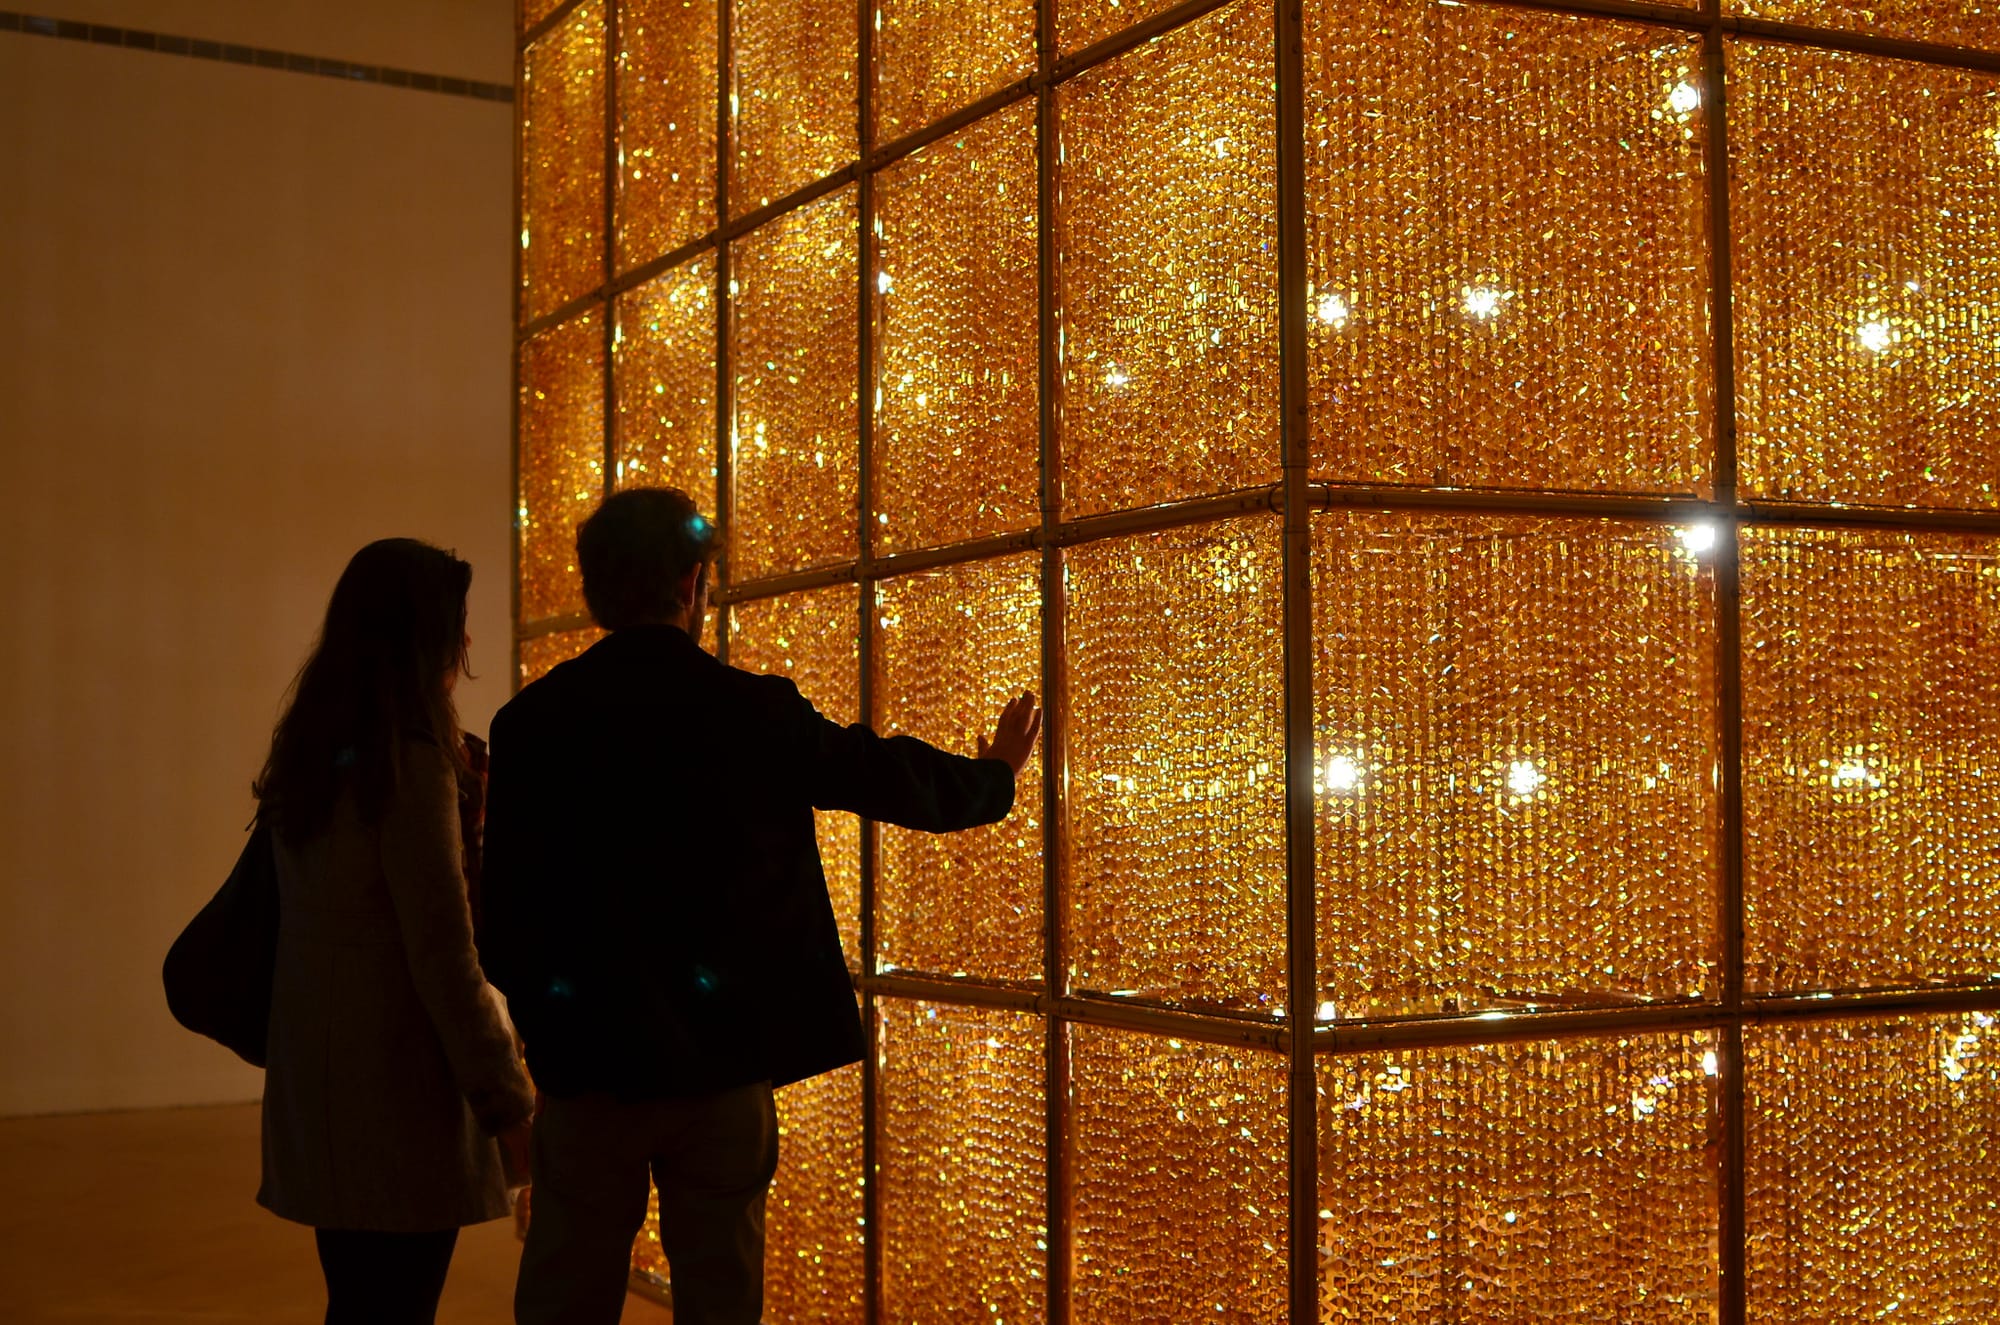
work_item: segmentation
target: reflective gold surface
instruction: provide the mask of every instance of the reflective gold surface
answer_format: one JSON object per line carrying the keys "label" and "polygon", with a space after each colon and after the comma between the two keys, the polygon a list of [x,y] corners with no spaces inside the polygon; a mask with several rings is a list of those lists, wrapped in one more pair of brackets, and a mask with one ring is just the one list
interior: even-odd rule
{"label": "reflective gold surface", "polygon": [[705,254],[618,297],[613,359],[616,411],[615,485],[619,487],[668,486],[684,490],[704,514],[715,516],[717,483],[715,261]]}
{"label": "reflective gold surface", "polygon": [[[1040,557],[1032,553],[904,576],[877,584],[875,613],[876,727],[885,734],[910,734],[960,754],[972,755],[1008,699],[1025,692],[1041,693]],[[1039,981],[1043,972],[1042,776],[1039,753],[1017,778],[1012,812],[999,824],[942,836],[883,825],[878,832],[875,935],[878,959],[884,967],[992,979]]]}
{"label": "reflective gold surface", "polygon": [[873,96],[877,143],[890,143],[1035,71],[1036,0],[877,0],[874,42],[876,81]]}
{"label": "reflective gold surface", "polygon": [[1791,22],[1818,28],[1844,30],[1868,35],[1939,43],[1943,45],[2000,49],[2000,10],[1983,0],[1848,0],[1725,0],[1721,7],[1726,14]]}
{"label": "reflective gold surface", "polygon": [[1061,151],[1060,206],[1055,216],[1062,327],[1062,492],[1066,516],[1135,507],[1274,481],[1279,469],[1273,60],[1270,6],[1241,0],[1058,88]]}
{"label": "reflective gold surface", "polygon": [[519,456],[517,524],[521,543],[519,614],[523,622],[584,610],[575,554],[575,530],[602,498],[604,485],[603,395],[603,330],[598,314],[587,313],[531,338],[519,350]]}
{"label": "reflective gold surface", "polygon": [[852,0],[727,0],[733,3],[734,41],[734,153],[731,164],[730,210],[733,216],[753,211],[836,171],[857,156],[857,8]]}
{"label": "reflective gold surface", "polygon": [[1488,6],[1369,0],[1357,5],[1307,5],[1306,69],[1309,383],[1315,477],[1354,482],[1707,493],[1712,487],[1707,228],[1699,37],[1667,30]]}
{"label": "reflective gold surface", "polygon": [[766,1203],[765,1320],[774,1325],[792,1322],[832,1325],[856,1325],[863,1320],[863,1179],[861,1067],[854,1065],[780,1089],[776,1094],[779,1125],[779,1167]]}
{"label": "reflective gold surface", "polygon": [[1269,1011],[1283,1006],[1285,909],[1283,710],[1279,525],[1274,518],[1253,518],[1085,545],[1065,552],[1067,696],[1067,825],[1063,840],[1068,982],[1075,989],[1202,1005]]}
{"label": "reflective gold surface", "polygon": [[1139,1321],[1281,1322],[1286,1314],[1287,1140],[1283,1057],[1104,1028],[1077,1026],[1071,1032],[1070,1160],[1073,1178],[1068,1197],[1073,1252],[1071,1318],[1079,1325],[1126,1325]]}
{"label": "reflective gold surface", "polygon": [[1957,536],[1800,529],[1750,529],[1742,543],[1746,981],[1753,990],[1813,990],[2000,979],[2000,784],[1994,768],[2000,718],[2000,540]]}
{"label": "reflective gold surface", "polygon": [[2000,498],[2000,253],[1991,236],[2000,219],[2000,78],[1872,58],[1739,41],[1729,45],[1732,228],[1739,437],[1745,494],[1866,504],[1994,508]]}
{"label": "reflective gold surface", "polygon": [[1057,6],[1057,33],[1062,51],[1074,51],[1113,35],[1131,25],[1153,17],[1173,7],[1177,0],[1060,0]]}
{"label": "reflective gold surface", "polygon": [[877,1005],[882,1064],[877,1079],[883,1254],[883,1318],[915,1325],[958,1325],[967,1321],[1038,1322],[1046,1318],[1045,1134],[1045,1026],[1041,1018],[1023,1013],[884,999]]}
{"label": "reflective gold surface", "polygon": [[1713,545],[1692,551],[1713,529],[1602,521],[1331,513],[1315,517],[1313,550],[1317,707],[1314,775],[1322,1020],[1526,1005],[1560,1006],[1719,994],[1719,745]]}
{"label": "reflective gold surface", "polygon": [[1381,1321],[1515,1322],[1558,1318],[1597,1321],[1709,1321],[1716,1311],[1720,1094],[1715,1036],[1706,1033],[1415,1050],[1323,1058],[1319,1062],[1319,1318],[1323,1325]]}
{"label": "reflective gold surface", "polygon": [[1982,1321],[2000,1317],[2000,1278],[1996,1278],[1993,1248],[2000,1243],[2000,1171],[1994,1164],[1993,1140],[2000,1125],[2000,1026],[1991,1012],[1746,1028],[1748,1316],[1754,1322],[1845,1320]]}
{"label": "reflective gold surface", "polygon": [[876,179],[876,270],[872,281],[876,381],[871,536],[879,553],[943,544],[1034,526],[1040,514],[1037,337],[1036,139],[1033,102],[1024,102],[888,167]]}
{"label": "reflective gold surface", "polygon": [[[744,670],[786,676],[826,719],[845,726],[859,720],[858,592],[851,585],[735,604],[729,610],[729,663]],[[848,813],[816,811],[819,847],[841,939],[850,967],[863,962],[859,933],[860,905],[860,820]]]}
{"label": "reflective gold surface", "polygon": [[855,191],[851,187],[784,216],[735,245],[733,259],[735,411],[732,450],[735,480],[734,518],[723,521],[731,539],[729,573],[736,582],[851,558],[857,551],[856,519],[858,444],[856,315],[858,306]]}
{"label": "reflective gold surface", "polygon": [[717,0],[620,0],[617,61],[618,161],[616,208],[618,264],[624,270],[700,237],[715,225],[717,81]]}
{"label": "reflective gold surface", "polygon": [[527,323],[596,288],[603,280],[603,176],[605,152],[604,69],[604,10],[602,0],[587,0],[525,53],[521,94],[521,288],[518,307],[519,321]]}
{"label": "reflective gold surface", "polygon": [[565,631],[527,638],[519,642],[519,684],[525,685],[537,680],[554,667],[579,655],[603,636],[602,630],[592,629]]}

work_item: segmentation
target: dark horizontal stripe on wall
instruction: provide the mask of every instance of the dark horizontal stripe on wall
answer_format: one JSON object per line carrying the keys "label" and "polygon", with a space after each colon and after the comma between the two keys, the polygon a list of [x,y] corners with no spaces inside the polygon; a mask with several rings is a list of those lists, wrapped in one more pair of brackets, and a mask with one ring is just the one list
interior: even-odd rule
{"label": "dark horizontal stripe on wall", "polygon": [[0,10],[0,30],[258,67],[509,104],[515,99],[513,86],[330,59],[289,52]]}

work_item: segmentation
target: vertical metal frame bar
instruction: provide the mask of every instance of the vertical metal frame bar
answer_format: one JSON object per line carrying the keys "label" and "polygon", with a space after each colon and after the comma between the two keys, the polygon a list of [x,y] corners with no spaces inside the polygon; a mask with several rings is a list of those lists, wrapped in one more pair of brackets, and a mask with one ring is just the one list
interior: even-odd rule
{"label": "vertical metal frame bar", "polygon": [[1055,213],[1060,204],[1060,131],[1058,99],[1051,77],[1057,55],[1057,0],[1037,0],[1036,170],[1038,397],[1037,430],[1041,550],[1041,663],[1044,715],[1041,749],[1043,764],[1043,992],[1052,1002],[1045,1024],[1045,1279],[1048,1325],[1068,1325],[1073,1246],[1068,1217],[1071,1166],[1069,1148],[1069,1044],[1067,1023],[1054,1011],[1053,1001],[1067,993],[1063,968],[1066,926],[1064,903],[1065,769],[1067,734],[1064,562],[1053,537],[1061,522],[1062,492],[1060,434],[1061,403],[1059,259]]}
{"label": "vertical metal frame bar", "polygon": [[1288,1262],[1290,1312],[1293,1322],[1312,1322],[1317,1307],[1317,1088],[1312,1034],[1318,990],[1313,778],[1315,700],[1312,675],[1311,537],[1309,499],[1310,434],[1306,308],[1304,68],[1302,0],[1275,0],[1273,18],[1275,48],[1279,346],[1281,413],[1284,667],[1286,778],[1287,972],[1286,1015],[1289,1026],[1288,1155],[1289,1173]]}
{"label": "vertical metal frame bar", "polygon": [[[714,514],[721,538],[715,576],[722,585],[729,584],[731,548],[735,532],[734,509],[733,449],[735,393],[731,347],[734,310],[732,244],[719,238],[715,250],[715,410],[716,508]],[[717,8],[715,219],[718,230],[728,219],[733,132],[732,95],[734,80],[733,0],[713,0]],[[731,611],[726,604],[716,612],[717,657],[726,663],[730,653]]]}
{"label": "vertical metal frame bar", "polygon": [[[857,359],[857,476],[856,487],[857,557],[864,568],[872,561],[874,356],[875,270],[873,147],[873,0],[855,0],[857,43]],[[864,1320],[871,1325],[882,1318],[883,1256],[879,1165],[881,1116],[877,1101],[880,1028],[874,990],[864,981],[860,992],[866,1048],[862,1064]],[[867,976],[876,972],[875,909],[878,824],[863,818],[859,834],[859,969]],[[860,721],[872,726],[876,720],[874,685],[874,584],[864,576],[857,593]]]}
{"label": "vertical metal frame bar", "polygon": [[617,488],[617,426],[615,384],[616,312],[618,297],[608,292],[617,272],[616,212],[620,181],[618,104],[617,95],[620,0],[603,0],[604,44],[603,98],[604,147],[601,262],[606,293],[601,305],[603,358],[602,411],[603,454],[602,496],[609,497]]}
{"label": "vertical metal frame bar", "polygon": [[1722,1325],[1741,1325],[1747,1310],[1745,1201],[1745,1090],[1742,1039],[1744,936],[1741,747],[1741,674],[1740,507],[1737,473],[1726,62],[1720,0],[1704,0],[1702,78],[1711,273],[1712,396],[1716,499],[1734,515],[1719,530],[1716,544],[1717,670],[1720,785],[1720,882],[1719,915],[1725,1023],[1718,1046],[1721,1140],[1718,1203],[1718,1312]]}

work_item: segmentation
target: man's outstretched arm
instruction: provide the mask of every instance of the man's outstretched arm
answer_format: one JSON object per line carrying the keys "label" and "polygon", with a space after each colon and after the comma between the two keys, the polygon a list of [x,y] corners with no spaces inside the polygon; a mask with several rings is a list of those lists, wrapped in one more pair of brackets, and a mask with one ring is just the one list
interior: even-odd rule
{"label": "man's outstretched arm", "polygon": [[1022,695],[1003,709],[992,738],[979,737],[977,759],[953,754],[910,736],[882,737],[864,725],[842,727],[821,717],[801,700],[806,713],[804,762],[808,797],[816,808],[850,811],[877,820],[924,831],[946,832],[999,821],[1012,809],[1015,777],[1030,756],[1041,721],[1032,695]]}

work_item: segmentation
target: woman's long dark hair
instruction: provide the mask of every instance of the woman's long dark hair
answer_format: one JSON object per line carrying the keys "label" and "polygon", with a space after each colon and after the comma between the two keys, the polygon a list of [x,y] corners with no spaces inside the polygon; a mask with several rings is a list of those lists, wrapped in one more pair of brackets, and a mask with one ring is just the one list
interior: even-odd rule
{"label": "woman's long dark hair", "polygon": [[326,828],[341,792],[351,788],[364,821],[378,822],[395,792],[405,742],[434,742],[449,754],[462,779],[468,775],[462,737],[447,681],[453,670],[466,675],[465,625],[472,566],[452,554],[415,539],[388,539],[369,544],[353,556],[333,590],[320,636],[292,684],[288,706],[276,725],[267,761],[253,788],[262,818],[287,839],[303,842]]}

